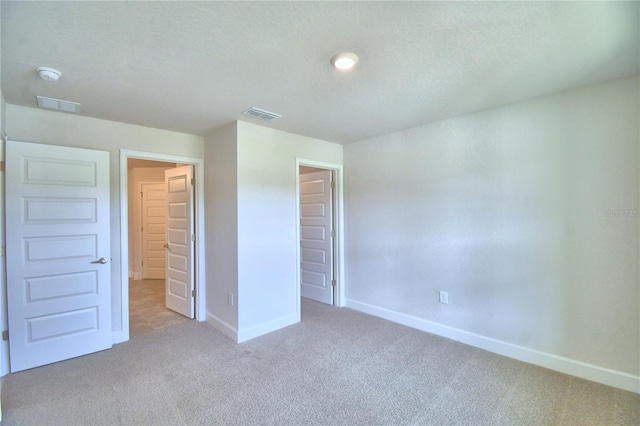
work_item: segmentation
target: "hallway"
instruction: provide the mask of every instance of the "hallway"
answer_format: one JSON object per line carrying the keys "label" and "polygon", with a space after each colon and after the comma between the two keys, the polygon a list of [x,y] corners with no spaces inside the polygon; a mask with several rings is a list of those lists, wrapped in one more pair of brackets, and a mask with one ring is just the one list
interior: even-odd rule
{"label": "hallway", "polygon": [[157,329],[180,323],[189,321],[189,319],[165,307],[165,281],[148,279],[142,280],[135,280],[129,279],[129,314],[130,338]]}

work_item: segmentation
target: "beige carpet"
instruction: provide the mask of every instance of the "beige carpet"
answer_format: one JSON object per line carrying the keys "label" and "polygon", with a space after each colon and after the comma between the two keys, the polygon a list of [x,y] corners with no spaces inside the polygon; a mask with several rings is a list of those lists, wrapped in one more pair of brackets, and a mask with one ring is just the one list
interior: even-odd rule
{"label": "beige carpet", "polygon": [[339,425],[403,424],[580,425],[640,424],[640,396],[519,362],[353,311],[303,301],[303,322],[238,346],[207,324],[190,321],[146,333],[106,351],[7,376],[2,391],[3,425],[72,424],[140,424],[157,425],[182,424],[316,424]]}

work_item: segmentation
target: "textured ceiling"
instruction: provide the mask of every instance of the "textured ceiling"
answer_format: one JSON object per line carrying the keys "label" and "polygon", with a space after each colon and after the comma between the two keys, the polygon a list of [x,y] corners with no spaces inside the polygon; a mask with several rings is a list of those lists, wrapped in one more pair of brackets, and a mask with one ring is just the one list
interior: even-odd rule
{"label": "textured ceiling", "polygon": [[[240,119],[324,140],[345,143],[588,84],[639,74],[639,2],[532,2],[18,2],[2,1],[1,43],[2,91],[7,103],[36,107],[36,94],[82,103],[81,115],[203,135],[231,121]],[[348,74],[330,67],[329,59],[340,51],[354,51],[360,58],[357,68]],[[244,117],[240,113],[251,105],[284,115],[271,123]],[[63,71],[63,77],[56,83],[40,80],[34,68],[47,65]]]}

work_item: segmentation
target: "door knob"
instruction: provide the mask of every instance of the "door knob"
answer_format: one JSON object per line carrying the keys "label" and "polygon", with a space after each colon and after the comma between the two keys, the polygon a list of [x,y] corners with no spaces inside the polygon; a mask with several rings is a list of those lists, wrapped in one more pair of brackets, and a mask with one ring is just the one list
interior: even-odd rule
{"label": "door knob", "polygon": [[105,257],[101,257],[100,259],[90,262],[93,264],[105,264],[107,263],[107,259]]}
{"label": "door knob", "polygon": [[167,244],[165,244],[162,246],[168,250],[170,250],[169,247],[169,245]]}

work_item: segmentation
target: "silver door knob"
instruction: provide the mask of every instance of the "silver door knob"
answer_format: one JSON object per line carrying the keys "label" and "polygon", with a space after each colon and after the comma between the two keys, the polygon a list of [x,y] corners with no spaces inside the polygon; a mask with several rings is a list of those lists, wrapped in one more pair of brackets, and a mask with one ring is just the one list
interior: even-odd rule
{"label": "silver door knob", "polygon": [[107,263],[107,259],[104,257],[103,257],[99,259],[91,262],[93,264],[105,264]]}

